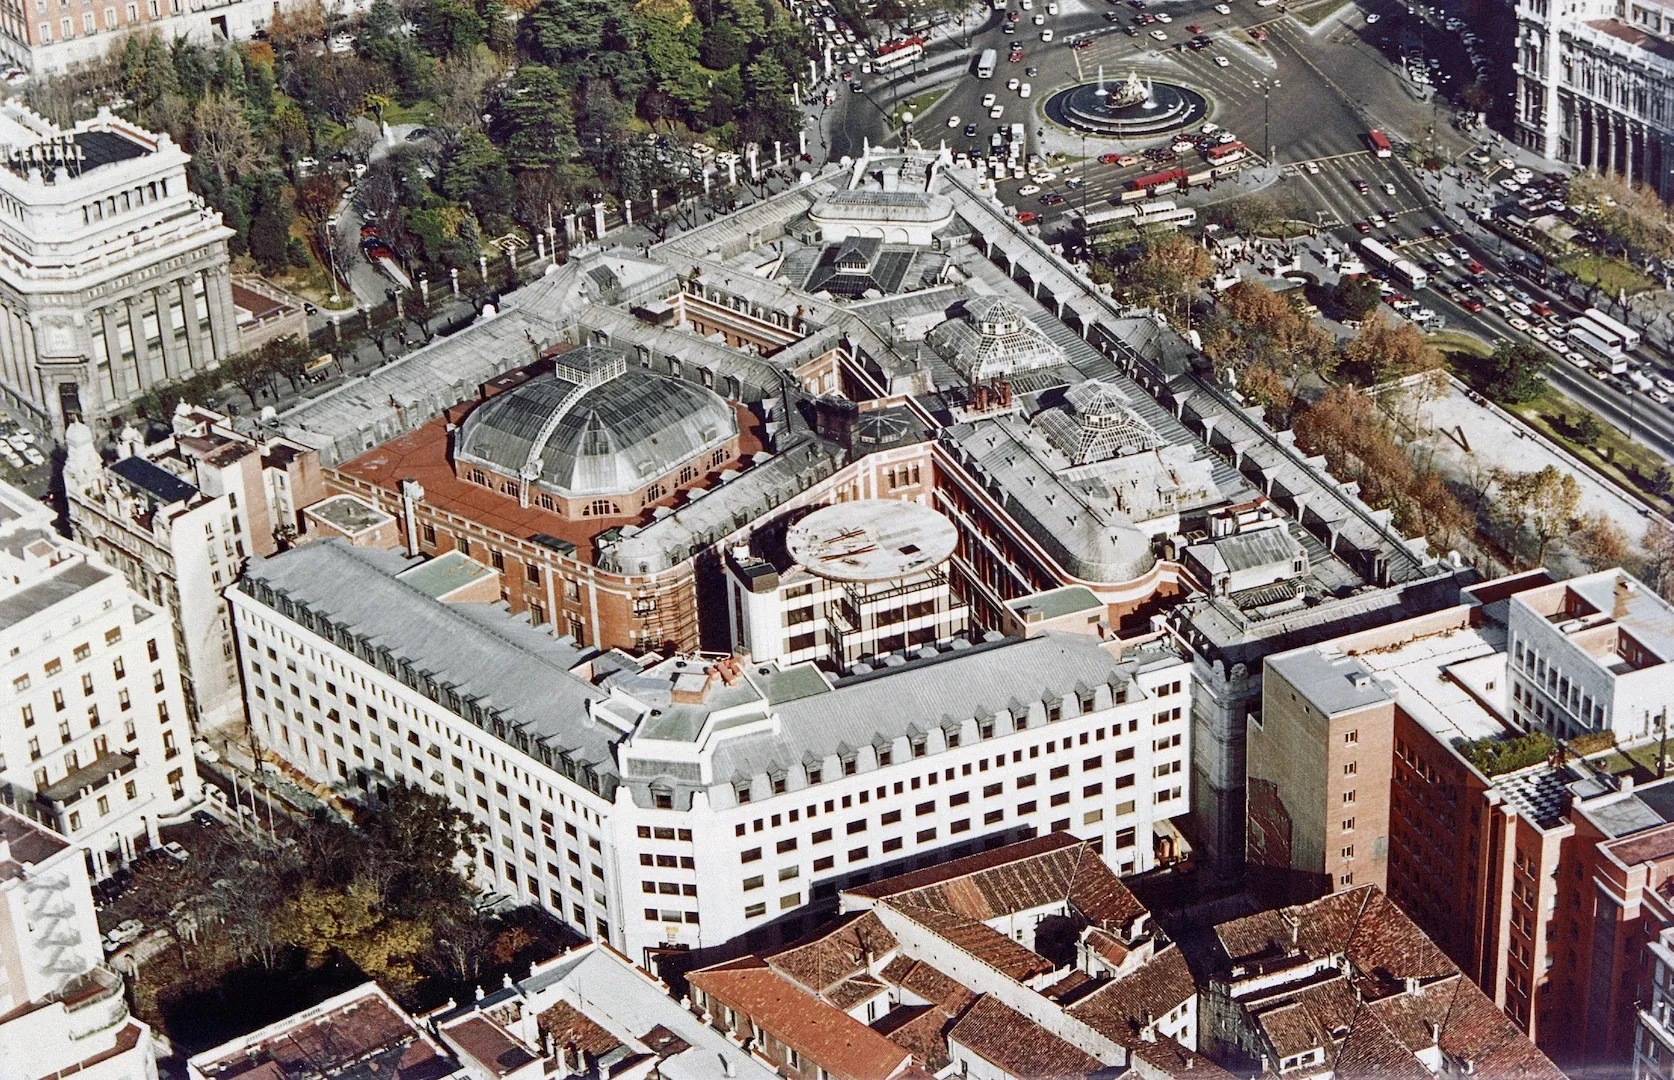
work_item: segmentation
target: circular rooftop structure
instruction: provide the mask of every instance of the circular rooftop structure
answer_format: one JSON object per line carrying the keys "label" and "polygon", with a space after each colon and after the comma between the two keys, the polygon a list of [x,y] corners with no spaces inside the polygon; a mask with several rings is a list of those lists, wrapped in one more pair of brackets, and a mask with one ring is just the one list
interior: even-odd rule
{"label": "circular rooftop structure", "polygon": [[914,503],[895,500],[860,500],[831,505],[806,516],[786,530],[786,546],[792,558],[811,573],[830,580],[849,582],[879,582],[908,577],[936,567],[951,556],[958,540],[954,523],[933,509]]}
{"label": "circular rooftop structure", "polygon": [[623,354],[595,345],[560,355],[554,372],[539,375],[494,396],[473,410],[463,421],[456,440],[456,457],[571,497],[619,494],[636,491],[738,435],[737,415],[727,402],[705,387],[626,364]]}

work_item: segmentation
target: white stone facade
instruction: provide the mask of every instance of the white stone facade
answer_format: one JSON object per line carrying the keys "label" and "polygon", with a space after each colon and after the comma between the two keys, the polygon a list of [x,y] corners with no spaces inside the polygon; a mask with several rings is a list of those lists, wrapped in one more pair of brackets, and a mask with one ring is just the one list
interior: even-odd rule
{"label": "white stone facade", "polygon": [[42,429],[61,434],[70,419],[92,420],[137,399],[151,385],[214,367],[239,349],[237,318],[231,296],[227,242],[233,231],[188,188],[185,170],[190,157],[167,135],[152,134],[105,111],[66,132],[14,102],[0,107],[0,239],[0,399],[31,416]]}
{"label": "white stone facade", "polygon": [[[805,905],[834,900],[839,886],[879,868],[933,862],[1022,836],[1064,830],[1099,844],[1108,864],[1125,875],[1155,868],[1158,835],[1174,835],[1166,821],[1188,810],[1190,680],[1186,664],[1167,650],[1151,649],[1126,657],[1092,638],[1067,635],[968,650],[833,687],[809,667],[750,666],[759,683],[806,696],[776,705],[752,683],[679,659],[644,670],[638,700],[632,675],[586,706],[596,723],[620,731],[608,777],[597,766],[564,772],[536,756],[537,741],[517,718],[470,720],[418,689],[432,678],[407,669],[396,641],[380,641],[390,656],[375,663],[303,623],[324,613],[304,614],[284,594],[257,600],[261,573],[229,592],[256,737],[313,781],[345,789],[399,781],[448,796],[491,834],[476,872],[481,886],[544,905],[568,923],[643,962],[665,947],[710,947],[781,920],[798,921]],[[1021,666],[1035,688],[1066,684],[1061,697],[1025,703],[996,698],[983,713],[801,763],[787,771],[738,762],[742,745],[795,746],[813,729],[858,728],[905,719],[872,715],[874,695],[899,693],[904,700],[945,700],[937,688],[958,679],[995,687],[1004,666]],[[1084,675],[1105,665],[1130,674],[1119,694]],[[674,708],[647,686],[673,666]],[[437,672],[435,697],[447,701],[452,680]],[[596,676],[614,653],[581,664]],[[346,610],[327,615],[337,625],[354,625]],[[415,592],[412,622],[428,618]],[[516,637],[515,620],[504,615],[503,637]],[[687,679],[708,690],[695,703]],[[304,548],[269,561],[274,564],[311,552]],[[1060,650],[1076,658],[1055,671]],[[552,711],[577,707],[553,697]]]}
{"label": "white stone facade", "polygon": [[105,968],[84,852],[54,833],[0,807],[0,1076],[30,1078],[75,1075],[97,1080],[157,1080],[150,1030],[128,1014],[121,978]]}
{"label": "white stone facade", "polygon": [[1674,190],[1670,169],[1674,159],[1674,8],[1652,0],[1521,0],[1516,5],[1514,132],[1517,142],[1551,159],[1648,183],[1666,199]]}
{"label": "white stone facade", "polygon": [[200,785],[191,754],[184,694],[167,616],[128,588],[120,576],[85,549],[51,532],[51,512],[15,489],[0,484],[0,701],[0,798],[89,850],[94,875],[103,877],[134,854],[138,844],[156,844],[158,820],[182,813],[198,797]]}

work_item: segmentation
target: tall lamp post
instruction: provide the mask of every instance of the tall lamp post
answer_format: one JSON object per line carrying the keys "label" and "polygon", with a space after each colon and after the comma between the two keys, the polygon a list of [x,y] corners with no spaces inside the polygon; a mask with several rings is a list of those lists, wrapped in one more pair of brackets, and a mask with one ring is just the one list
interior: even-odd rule
{"label": "tall lamp post", "polygon": [[1267,78],[1254,81],[1252,85],[1263,92],[1264,110],[1264,133],[1265,155],[1269,166],[1274,166],[1273,153],[1270,131],[1270,94],[1272,90],[1280,87],[1281,83],[1277,79]]}

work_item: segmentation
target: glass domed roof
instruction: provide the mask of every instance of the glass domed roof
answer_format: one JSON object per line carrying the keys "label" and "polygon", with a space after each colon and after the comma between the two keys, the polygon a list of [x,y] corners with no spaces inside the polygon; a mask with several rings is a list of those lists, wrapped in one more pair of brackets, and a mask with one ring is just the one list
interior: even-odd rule
{"label": "glass domed roof", "polygon": [[456,458],[482,464],[499,474],[518,477],[568,497],[620,494],[639,489],[688,461],[726,443],[738,433],[736,413],[722,398],[702,386],[628,365],[624,355],[602,346],[588,346],[559,356],[555,372],[539,375],[489,399],[466,416],[456,437]]}

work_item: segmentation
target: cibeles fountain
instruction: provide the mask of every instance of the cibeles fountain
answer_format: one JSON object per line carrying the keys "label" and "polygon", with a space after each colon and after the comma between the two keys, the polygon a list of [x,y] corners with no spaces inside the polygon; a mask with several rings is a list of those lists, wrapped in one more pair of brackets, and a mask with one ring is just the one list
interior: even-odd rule
{"label": "cibeles fountain", "polygon": [[1126,79],[1113,84],[1106,82],[1103,66],[1099,65],[1097,83],[1079,85],[1055,94],[1046,104],[1045,110],[1049,118],[1065,126],[1094,135],[1128,140],[1160,135],[1199,122],[1207,116],[1207,103],[1203,95],[1183,86],[1130,72]]}

